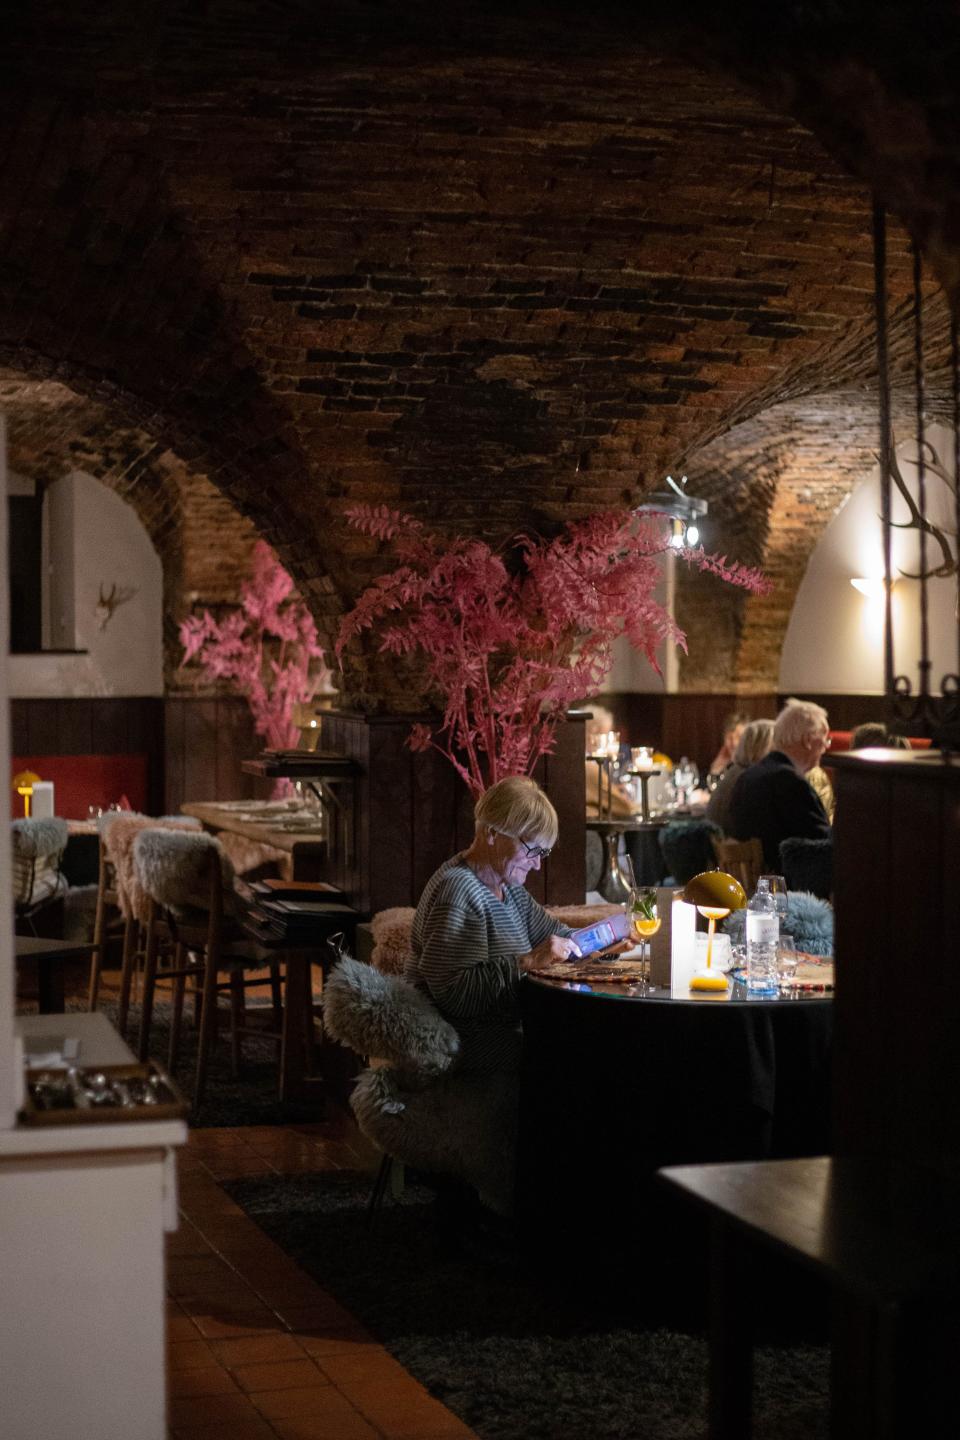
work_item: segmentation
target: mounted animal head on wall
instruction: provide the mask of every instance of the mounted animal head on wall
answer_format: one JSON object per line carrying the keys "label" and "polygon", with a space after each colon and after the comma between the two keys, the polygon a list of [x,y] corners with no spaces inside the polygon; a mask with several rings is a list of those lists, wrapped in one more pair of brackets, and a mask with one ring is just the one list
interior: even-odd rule
{"label": "mounted animal head on wall", "polygon": [[99,588],[99,598],[95,608],[99,630],[104,630],[118,608],[132,599],[138,592],[138,587],[119,585],[114,581],[107,592],[103,581]]}

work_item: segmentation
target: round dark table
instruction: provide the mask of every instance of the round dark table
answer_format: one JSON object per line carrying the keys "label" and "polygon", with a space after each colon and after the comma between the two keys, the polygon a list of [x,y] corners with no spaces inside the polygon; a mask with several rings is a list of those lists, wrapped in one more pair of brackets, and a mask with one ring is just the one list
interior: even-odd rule
{"label": "round dark table", "polygon": [[738,985],[728,997],[711,995],[671,997],[669,991],[617,986],[589,987],[526,976],[520,988],[524,1032],[518,1153],[517,1214],[521,1226],[536,1242],[559,1243],[575,1218],[616,1216],[616,1229],[633,1237],[647,1233],[649,1216],[664,1210],[654,1172],[667,1165],[775,1158],[823,1153],[829,1150],[830,1056],[833,1016],[832,1000],[823,996],[748,1000]]}

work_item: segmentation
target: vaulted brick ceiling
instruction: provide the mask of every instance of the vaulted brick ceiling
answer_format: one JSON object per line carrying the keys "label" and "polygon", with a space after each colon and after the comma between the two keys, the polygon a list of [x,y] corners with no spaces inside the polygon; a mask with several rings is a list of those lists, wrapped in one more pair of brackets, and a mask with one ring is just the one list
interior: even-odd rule
{"label": "vaulted brick ceiling", "polygon": [[[205,475],[278,546],[326,627],[382,560],[342,523],[345,501],[389,501],[444,525],[496,535],[631,502],[677,467],[699,476],[715,501],[716,542],[734,556],[774,561],[779,597],[765,608],[727,604],[725,664],[687,665],[686,684],[767,683],[778,631],[818,527],[796,527],[790,542],[777,540],[791,472],[822,488],[812,510],[825,515],[857,470],[846,420],[829,433],[847,455],[840,467],[822,444],[824,419],[857,413],[856,434],[868,436],[873,362],[869,194],[797,119],[774,112],[739,80],[707,63],[710,48],[777,93],[823,133],[848,160],[860,137],[864,174],[876,169],[861,93],[855,118],[830,98],[842,52],[824,61],[816,89],[797,89],[812,60],[800,47],[792,80],[784,30],[770,37],[777,67],[766,77],[737,30],[704,29],[702,49],[638,26],[630,10],[588,28],[455,6],[439,19],[420,6],[218,4],[72,7],[37,0],[1,58],[4,164],[0,177],[0,358],[41,387],[53,380],[82,398],[79,421],[109,474],[118,425],[148,452]],[[25,450],[42,453],[50,410],[21,388],[13,428]],[[905,237],[892,229],[889,283],[900,307],[910,280]],[[942,260],[944,226],[916,185],[918,225]],[[943,309],[929,286],[934,366],[943,363]],[[909,328],[895,325],[895,368],[909,364]],[[910,202],[892,162],[890,191]],[[701,586],[683,602],[695,622]]]}

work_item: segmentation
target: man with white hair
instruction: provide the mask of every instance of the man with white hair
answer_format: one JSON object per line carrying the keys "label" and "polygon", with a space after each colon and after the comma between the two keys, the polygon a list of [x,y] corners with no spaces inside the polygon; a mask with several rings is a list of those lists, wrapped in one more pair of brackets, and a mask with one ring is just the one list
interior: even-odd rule
{"label": "man with white hair", "polygon": [[773,733],[773,747],[769,754],[745,771],[737,783],[731,804],[729,827],[733,837],[742,840],[757,837],[762,841],[765,867],[774,872],[780,871],[779,845],[782,840],[793,837],[813,839],[828,838],[831,833],[827,815],[820,800],[804,777],[819,763],[830,742],[827,712],[822,707],[811,702],[789,699],[777,718]]}

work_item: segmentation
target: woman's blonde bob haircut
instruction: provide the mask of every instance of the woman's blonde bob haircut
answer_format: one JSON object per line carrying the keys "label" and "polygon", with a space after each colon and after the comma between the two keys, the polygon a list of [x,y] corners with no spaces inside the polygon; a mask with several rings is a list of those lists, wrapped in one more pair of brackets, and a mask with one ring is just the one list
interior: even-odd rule
{"label": "woman's blonde bob haircut", "polygon": [[485,826],[507,836],[553,848],[558,836],[559,826],[556,811],[544,791],[530,777],[510,776],[498,782],[485,791],[475,805],[474,814],[477,833]]}
{"label": "woman's blonde bob haircut", "polygon": [[744,727],[733,757],[734,762],[738,765],[748,767],[763,759],[772,747],[774,721],[770,719],[759,719],[748,722]]}

